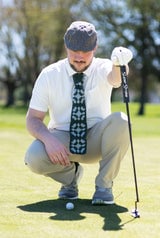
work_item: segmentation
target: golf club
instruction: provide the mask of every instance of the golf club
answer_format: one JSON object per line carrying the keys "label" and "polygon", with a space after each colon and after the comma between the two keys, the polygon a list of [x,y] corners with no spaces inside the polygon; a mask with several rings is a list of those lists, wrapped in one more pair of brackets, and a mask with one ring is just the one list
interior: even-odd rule
{"label": "golf club", "polygon": [[125,65],[121,65],[120,67],[122,83],[123,98],[124,102],[126,105],[126,110],[128,118],[128,125],[130,141],[131,150],[132,160],[134,176],[135,188],[136,194],[135,209],[132,210],[131,215],[135,218],[139,218],[140,216],[140,215],[137,208],[137,204],[139,201],[139,197],[138,188],[137,179],[136,170],[134,154],[133,144],[132,137],[131,122],[130,118],[129,105],[129,94],[128,83],[128,79],[126,71],[126,67]]}

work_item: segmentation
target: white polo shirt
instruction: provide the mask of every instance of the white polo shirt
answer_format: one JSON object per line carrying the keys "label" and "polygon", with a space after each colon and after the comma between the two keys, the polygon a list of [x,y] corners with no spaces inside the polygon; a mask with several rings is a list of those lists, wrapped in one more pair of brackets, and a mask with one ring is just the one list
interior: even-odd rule
{"label": "white polo shirt", "polygon": [[[72,75],[76,73],[71,67],[69,63],[67,58],[50,65],[43,69],[38,78],[36,82],[33,90],[29,108],[45,112],[49,110],[50,120],[48,127],[50,129],[56,128],[60,130],[64,130],[69,131],[71,113],[72,103],[72,94],[74,85]],[[111,112],[111,99],[112,85],[108,83],[107,77],[112,68],[112,63],[109,59],[93,58],[91,65],[83,73],[85,74],[84,78],[85,96],[86,100],[87,118],[87,125],[90,129],[93,125],[107,117]]]}

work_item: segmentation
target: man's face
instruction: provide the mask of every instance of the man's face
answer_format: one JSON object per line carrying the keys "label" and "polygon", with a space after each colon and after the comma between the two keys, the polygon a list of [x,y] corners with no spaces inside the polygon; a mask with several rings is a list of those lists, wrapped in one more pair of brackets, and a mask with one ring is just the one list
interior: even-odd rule
{"label": "man's face", "polygon": [[95,53],[96,47],[94,50],[85,52],[83,51],[74,51],[67,48],[66,50],[67,52],[67,56],[70,64],[73,69],[78,72],[82,72],[86,70],[91,63],[94,56],[94,51]]}

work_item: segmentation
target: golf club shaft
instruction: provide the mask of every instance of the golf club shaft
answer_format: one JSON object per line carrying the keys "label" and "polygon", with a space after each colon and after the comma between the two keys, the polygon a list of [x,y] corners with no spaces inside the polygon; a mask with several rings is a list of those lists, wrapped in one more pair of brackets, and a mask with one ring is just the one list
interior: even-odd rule
{"label": "golf club shaft", "polygon": [[136,170],[134,154],[133,144],[132,135],[131,124],[129,108],[129,93],[128,84],[128,80],[126,72],[126,66],[124,65],[122,66],[120,66],[122,82],[123,98],[123,99],[126,104],[126,110],[128,118],[128,125],[130,141],[131,148],[132,160],[134,176],[135,186],[136,195],[135,208],[137,211],[137,202],[139,202],[139,197],[138,188],[137,179]]}

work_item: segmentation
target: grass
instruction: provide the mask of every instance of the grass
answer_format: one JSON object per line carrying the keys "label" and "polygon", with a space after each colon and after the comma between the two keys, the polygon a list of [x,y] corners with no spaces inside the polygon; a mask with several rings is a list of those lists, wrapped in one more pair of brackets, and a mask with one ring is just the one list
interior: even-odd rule
{"label": "grass", "polygon": [[[134,208],[135,192],[130,149],[122,162],[120,173],[115,180],[114,185],[115,205],[107,206],[92,206],[90,200],[94,191],[94,179],[98,169],[98,165],[84,165],[84,175],[79,187],[80,193],[80,199],[74,202],[76,208],[72,211],[66,211],[65,206],[66,201],[61,201],[57,199],[57,195],[59,188],[59,184],[49,179],[32,173],[24,166],[23,159],[26,149],[33,139],[28,133],[25,128],[25,116],[26,110],[22,108],[16,109],[15,108],[7,109],[0,108],[0,138],[1,144],[0,155],[1,167],[0,165],[1,183],[0,206],[1,207],[0,218],[0,238],[18,238],[22,237],[27,238],[48,238],[52,237],[59,238],[66,237],[79,238],[83,237],[92,238],[96,238],[107,237],[112,238],[116,237],[125,238],[151,238],[158,237],[160,228],[159,221],[160,208],[159,205],[159,193],[160,189],[159,180],[160,130],[160,105],[147,105],[146,110],[147,117],[140,117],[136,115],[138,104],[130,104],[130,109],[137,173],[139,189],[140,202],[138,206],[141,218],[137,219],[132,218],[130,214],[131,209]],[[121,103],[117,103],[113,105],[113,111],[125,110],[125,105]]]}

